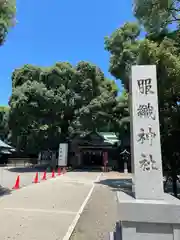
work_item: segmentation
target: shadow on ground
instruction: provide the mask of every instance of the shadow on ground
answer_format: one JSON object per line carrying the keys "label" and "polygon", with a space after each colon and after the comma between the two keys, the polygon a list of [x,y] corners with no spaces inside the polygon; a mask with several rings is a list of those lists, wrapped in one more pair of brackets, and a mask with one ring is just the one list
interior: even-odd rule
{"label": "shadow on ground", "polygon": [[0,185],[0,198],[2,196],[11,194],[11,190],[7,188],[5,188]]}
{"label": "shadow on ground", "polygon": [[[127,193],[129,195],[133,196],[132,189],[132,180],[130,179],[105,179],[107,180],[102,180],[96,183],[102,185],[109,186],[112,190],[113,191],[121,191]],[[169,194],[173,195],[172,184],[170,184],[170,183],[166,185],[166,188],[164,185],[164,191]],[[180,185],[179,183],[177,184],[178,190],[178,197],[180,200]]]}
{"label": "shadow on ground", "polygon": [[109,187],[113,190],[111,191],[122,191],[132,196],[133,195],[132,192],[132,179],[105,179],[107,180],[102,180],[96,183],[99,184],[104,185]]}
{"label": "shadow on ground", "polygon": [[42,167],[16,167],[6,168],[6,170],[10,172],[24,173],[33,172],[31,173],[36,172],[43,172],[48,168],[44,166]]}
{"label": "shadow on ground", "polygon": [[[48,168],[47,164],[46,166],[42,166],[28,167],[20,166],[7,168],[4,170],[10,171],[8,172],[23,173],[34,173],[38,172],[40,173],[45,171],[48,172],[52,172],[52,171],[51,167],[48,171],[49,166]],[[66,171],[72,171],[70,167],[69,169],[66,169]],[[63,167],[60,168],[63,169]],[[54,170],[57,171],[57,170],[58,169]]]}
{"label": "shadow on ground", "polygon": [[101,169],[94,169],[88,168],[85,168],[81,169],[73,169],[70,171],[75,172],[101,172]]}

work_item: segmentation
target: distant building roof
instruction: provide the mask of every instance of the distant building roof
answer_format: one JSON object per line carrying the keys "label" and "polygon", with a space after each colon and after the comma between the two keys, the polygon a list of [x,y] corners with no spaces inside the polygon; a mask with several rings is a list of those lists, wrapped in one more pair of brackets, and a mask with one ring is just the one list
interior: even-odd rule
{"label": "distant building roof", "polygon": [[80,137],[84,137],[93,133],[95,133],[100,136],[100,137],[104,139],[104,142],[114,145],[113,144],[120,142],[119,143],[121,142],[118,138],[116,134],[113,132],[100,132],[94,131],[96,132],[91,131],[93,132],[89,132],[80,134]]}
{"label": "distant building roof", "polygon": [[4,151],[8,151],[12,152],[16,150],[11,146],[5,143],[1,140],[0,141],[0,152],[3,153]]}
{"label": "distant building roof", "polygon": [[3,154],[12,154],[12,152],[11,152],[6,149],[2,149],[1,151],[0,149],[0,153]]}
{"label": "distant building roof", "polygon": [[97,132],[104,138],[105,142],[107,142],[113,144],[118,143],[116,142],[120,142],[120,141],[117,136],[114,132]]}
{"label": "distant building roof", "polygon": [[6,148],[10,149],[13,148],[9,145],[5,143],[1,140],[0,141],[0,148]]}

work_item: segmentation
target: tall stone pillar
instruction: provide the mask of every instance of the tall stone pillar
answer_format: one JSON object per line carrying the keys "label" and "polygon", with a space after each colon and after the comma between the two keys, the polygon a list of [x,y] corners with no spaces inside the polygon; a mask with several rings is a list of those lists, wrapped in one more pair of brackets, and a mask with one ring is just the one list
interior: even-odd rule
{"label": "tall stone pillar", "polygon": [[132,66],[132,77],[130,86],[131,116],[131,156],[133,173],[134,195],[122,192],[118,192],[119,210],[119,217],[121,224],[121,240],[180,240],[180,201],[169,194],[164,193],[163,184],[162,163],[160,137],[159,124],[159,115],[158,104],[157,87],[156,66],[152,65],[144,66]]}

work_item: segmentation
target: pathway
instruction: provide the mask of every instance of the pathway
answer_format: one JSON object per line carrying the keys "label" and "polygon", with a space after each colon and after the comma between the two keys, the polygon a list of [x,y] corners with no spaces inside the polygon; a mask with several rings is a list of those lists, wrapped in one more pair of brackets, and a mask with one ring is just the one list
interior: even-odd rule
{"label": "pathway", "polygon": [[92,192],[94,187],[94,182],[98,180],[100,173],[94,172],[68,172],[64,176],[53,179],[37,184],[33,184],[13,192],[9,195],[0,198],[0,220],[1,224],[0,239],[9,240],[50,240],[67,240],[73,230],[74,226],[78,220],[82,211]]}
{"label": "pathway", "polygon": [[[131,185],[131,175],[126,175],[114,172],[108,173],[102,173],[99,183],[95,185],[95,188],[90,199],[89,200],[81,216],[80,220],[79,220],[71,237],[70,240],[109,240],[109,232],[114,231],[115,225],[118,220],[117,209],[118,211],[117,204],[117,199],[116,194],[120,187],[121,186],[126,187]],[[124,180],[125,177],[128,180]]]}
{"label": "pathway", "polygon": [[[22,167],[0,167],[0,184],[2,187],[12,189],[12,188],[14,185],[18,175],[19,177],[20,175],[20,183],[21,187],[29,185],[31,185],[37,171],[38,173],[39,169],[34,168],[30,168],[21,166]],[[39,173],[39,178],[42,178],[43,172],[43,170],[42,169]],[[52,173],[47,173],[47,177],[50,178],[51,174]]]}

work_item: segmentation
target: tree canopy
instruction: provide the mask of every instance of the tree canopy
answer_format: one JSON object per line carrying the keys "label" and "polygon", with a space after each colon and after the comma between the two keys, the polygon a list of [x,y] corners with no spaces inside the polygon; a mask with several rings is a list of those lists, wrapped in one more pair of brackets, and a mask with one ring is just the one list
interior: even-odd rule
{"label": "tree canopy", "polygon": [[180,14],[179,16],[180,10],[180,0],[135,0],[134,3],[134,13],[137,18],[144,27],[147,32],[151,34],[152,33],[156,33],[156,34],[168,29],[172,23],[174,23],[179,26],[180,22]]}
{"label": "tree canopy", "polygon": [[15,22],[16,6],[16,1],[14,0],[0,0],[0,44],[1,46],[4,42],[6,38],[8,31],[10,27],[14,26]]}
{"label": "tree canopy", "polygon": [[117,124],[119,117],[116,113],[117,111],[118,100],[117,96],[118,90],[115,82],[108,80],[100,69],[96,66],[90,63],[81,61],[75,67],[69,63],[65,62],[57,62],[54,66],[47,68],[40,67],[29,65],[25,65],[21,68],[14,70],[12,77],[12,95],[10,100],[9,125],[11,133],[11,137],[13,144],[19,145],[20,148],[30,151],[34,149],[38,150],[46,147],[50,148],[57,147],[60,140],[64,141],[73,134],[79,131],[88,131],[103,127],[109,122],[111,126]]}
{"label": "tree canopy", "polygon": [[[170,170],[174,180],[175,179],[180,166],[179,162],[180,158],[180,150],[177,145],[178,139],[180,136],[180,107],[179,103],[180,99],[180,47],[178,24],[174,30],[168,29],[169,20],[173,21],[174,17],[171,9],[166,7],[166,4],[171,1],[143,0],[136,0],[134,9],[135,14],[139,21],[140,22],[128,22],[119,28],[108,37],[105,38],[105,48],[110,52],[110,63],[109,70],[114,77],[121,80],[126,90],[129,91],[129,82],[131,75],[131,65],[145,65],[154,64],[157,68],[157,77],[159,100],[160,123],[161,131],[161,139],[164,164],[165,168]],[[179,7],[179,1],[173,1],[171,7]],[[141,29],[146,29],[147,34],[143,39],[141,33]],[[166,23],[165,19],[168,20]]]}
{"label": "tree canopy", "polygon": [[4,106],[0,106],[0,139],[4,140],[5,139],[8,137],[8,122],[7,118],[8,120],[9,107]]}

